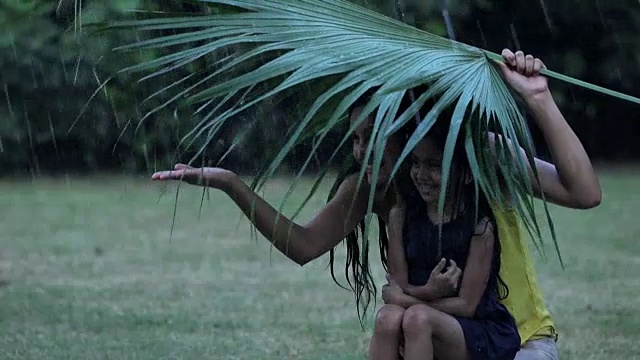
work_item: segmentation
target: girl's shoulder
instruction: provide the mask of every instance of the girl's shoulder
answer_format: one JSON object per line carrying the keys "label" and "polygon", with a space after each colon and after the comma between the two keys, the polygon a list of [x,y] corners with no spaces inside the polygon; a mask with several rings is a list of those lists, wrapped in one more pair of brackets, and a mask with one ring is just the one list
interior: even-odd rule
{"label": "girl's shoulder", "polygon": [[390,208],[388,216],[388,224],[389,229],[400,229],[404,228],[405,222],[405,207],[404,203],[397,203]]}
{"label": "girl's shoulder", "polygon": [[495,226],[495,221],[490,218],[491,217],[484,215],[486,216],[481,216],[478,220],[475,225],[474,234],[476,236],[478,236],[486,234],[487,232],[494,233],[496,225]]}
{"label": "girl's shoulder", "polygon": [[391,205],[389,211],[389,216],[392,217],[401,217],[403,218],[406,212],[406,204],[404,201],[400,201],[395,204]]}

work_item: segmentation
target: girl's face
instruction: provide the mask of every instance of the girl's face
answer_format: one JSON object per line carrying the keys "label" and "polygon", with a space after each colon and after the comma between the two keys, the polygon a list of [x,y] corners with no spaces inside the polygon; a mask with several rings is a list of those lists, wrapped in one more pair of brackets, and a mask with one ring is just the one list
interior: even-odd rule
{"label": "girl's face", "polygon": [[422,198],[426,203],[437,203],[440,192],[442,175],[442,150],[437,147],[434,141],[428,137],[424,137],[417,145],[413,151],[412,156],[412,162],[410,174],[412,180],[415,186]]}
{"label": "girl's face", "polygon": [[[375,187],[385,186],[390,179],[391,173],[396,162],[400,155],[402,149],[401,145],[396,136],[392,136],[387,139]],[[371,114],[368,118],[361,122],[352,135],[353,145],[353,156],[360,165],[364,161],[371,134],[373,129],[374,118]],[[373,163],[375,154],[373,152],[368,159],[369,164],[365,171],[365,176],[368,183],[371,184],[372,172],[372,168],[371,164]],[[350,120],[352,124],[357,121],[362,111],[362,107],[353,109]]]}

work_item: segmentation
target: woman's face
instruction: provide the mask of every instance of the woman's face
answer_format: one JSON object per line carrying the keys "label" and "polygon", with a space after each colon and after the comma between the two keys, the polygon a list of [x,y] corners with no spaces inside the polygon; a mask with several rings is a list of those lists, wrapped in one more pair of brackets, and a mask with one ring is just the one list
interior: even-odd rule
{"label": "woman's face", "polygon": [[425,202],[430,203],[437,203],[440,192],[442,176],[442,151],[436,146],[435,142],[428,137],[424,137],[417,145],[413,151],[412,156],[412,162],[410,174],[412,180],[416,188]]}
{"label": "woman's face", "polygon": [[[385,186],[390,179],[392,170],[402,150],[400,141],[394,136],[390,136],[387,140],[378,174],[378,177],[375,186],[378,187]],[[371,134],[373,129],[374,118],[372,113],[365,120],[361,122],[352,134],[353,144],[353,156],[360,165],[364,161]],[[366,180],[371,184],[372,172],[372,165],[375,155],[373,152],[368,159],[369,167],[368,165],[365,171]],[[362,107],[353,109],[350,120],[352,124],[357,121],[362,111]]]}

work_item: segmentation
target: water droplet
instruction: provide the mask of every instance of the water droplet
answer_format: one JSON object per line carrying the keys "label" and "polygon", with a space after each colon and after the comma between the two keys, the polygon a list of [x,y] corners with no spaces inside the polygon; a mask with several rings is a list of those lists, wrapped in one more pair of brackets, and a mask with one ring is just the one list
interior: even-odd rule
{"label": "water droplet", "polygon": [[547,25],[551,33],[552,31],[553,33],[553,23],[548,13],[547,6],[546,8],[545,0],[539,0],[540,2],[541,7],[543,11]]}

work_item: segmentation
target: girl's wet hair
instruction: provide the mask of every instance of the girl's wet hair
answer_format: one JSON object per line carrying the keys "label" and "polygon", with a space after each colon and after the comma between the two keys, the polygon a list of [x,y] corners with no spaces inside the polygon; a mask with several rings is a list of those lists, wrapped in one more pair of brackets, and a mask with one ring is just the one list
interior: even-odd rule
{"label": "girl's wet hair", "polygon": [[[463,227],[475,229],[476,225],[484,218],[488,218],[488,223],[481,233],[473,232],[476,236],[481,235],[491,227],[494,233],[497,257],[493,261],[494,272],[499,274],[501,264],[500,257],[501,249],[494,212],[486,195],[479,187],[477,192],[472,180],[473,176],[467,155],[464,146],[464,138],[460,135],[455,143],[451,171],[457,171],[457,176],[449,178],[447,198],[451,199],[455,216],[468,215],[463,217],[468,223]],[[427,134],[427,138],[435,144],[440,151],[444,151],[451,121],[451,117],[447,111],[447,116],[441,116]],[[426,205],[420,196],[416,197],[414,192],[409,192],[401,188],[403,198],[407,203],[407,213],[412,212],[419,216],[426,214]],[[499,299],[503,300],[508,296],[509,290],[507,284],[498,276],[496,289]]]}

